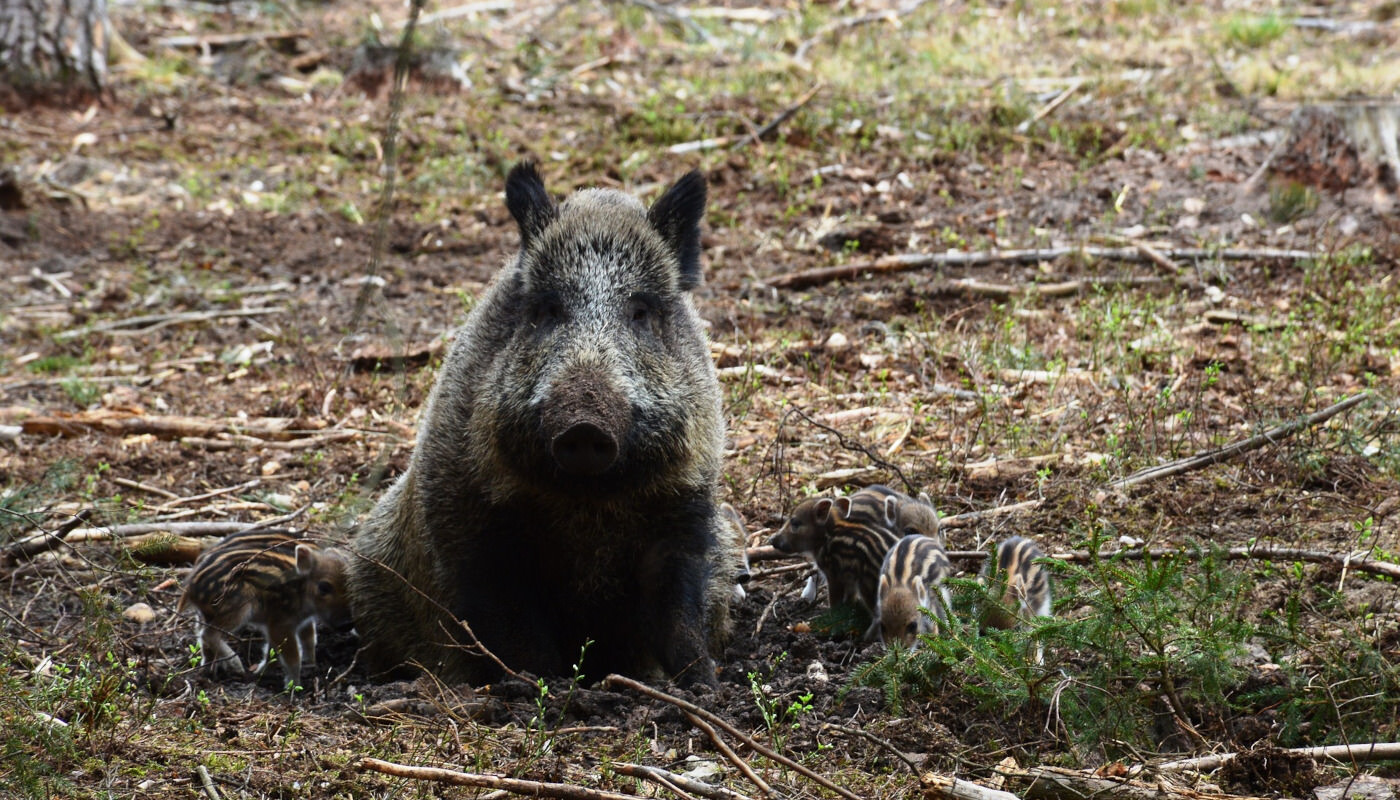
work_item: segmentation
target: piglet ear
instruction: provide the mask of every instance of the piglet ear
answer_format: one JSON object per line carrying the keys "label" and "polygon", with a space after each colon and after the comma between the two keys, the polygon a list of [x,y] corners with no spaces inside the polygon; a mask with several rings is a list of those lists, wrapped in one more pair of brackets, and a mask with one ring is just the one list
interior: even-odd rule
{"label": "piglet ear", "polygon": [[531,243],[557,216],[557,208],[551,199],[533,162],[523,162],[512,168],[506,180],[506,205],[519,226],[522,242],[522,249],[528,248]]}
{"label": "piglet ear", "polygon": [[898,515],[900,502],[898,497],[888,495],[885,499],[884,510],[886,525],[891,528],[896,528],[898,523]]}
{"label": "piglet ear", "polygon": [[914,576],[913,582],[915,593],[918,604],[922,607],[930,607],[928,590],[924,581],[923,576]]}
{"label": "piglet ear", "polygon": [[654,203],[648,212],[648,220],[677,254],[680,265],[680,289],[688,291],[697,287],[704,281],[700,264],[700,223],[704,214],[707,195],[707,185],[704,176],[697,170],[684,175]]}
{"label": "piglet ear", "polygon": [[296,567],[298,575],[307,575],[313,571],[317,558],[317,554],[312,548],[305,544],[298,544],[295,549]]}
{"label": "piglet ear", "polygon": [[814,507],[815,518],[818,523],[823,524],[827,523],[831,515],[833,502],[830,498],[822,498],[817,501]]}

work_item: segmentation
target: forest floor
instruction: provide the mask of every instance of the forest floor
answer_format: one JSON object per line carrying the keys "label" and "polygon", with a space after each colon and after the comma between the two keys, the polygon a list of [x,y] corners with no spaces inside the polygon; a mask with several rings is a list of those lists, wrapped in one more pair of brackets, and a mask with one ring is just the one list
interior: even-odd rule
{"label": "forest floor", "polygon": [[[1333,799],[1326,788],[1365,773],[1373,797],[1395,796],[1395,763],[1289,758],[1274,748],[1400,739],[1400,594],[1385,567],[1400,562],[1400,220],[1384,176],[1342,150],[1311,164],[1296,110],[1310,103],[1400,92],[1400,21],[1395,3],[937,2],[681,3],[500,1],[420,26],[395,149],[384,146],[402,3],[233,3],[114,6],[115,26],[143,58],[115,64],[105,102],[69,107],[8,97],[0,132],[0,548],[87,513],[84,524],[254,522],[297,512],[292,524],[335,542],[405,465],[446,337],[518,242],[501,193],[509,164],[536,158],[552,191],[611,185],[648,197],[692,167],[711,181],[698,307],[709,324],[729,425],[722,494],[744,514],[760,547],[803,496],[877,483],[928,493],[948,516],[1040,500],[948,530],[949,550],[973,551],[1014,533],[1093,558],[1054,565],[1056,616],[1025,631],[982,634],[965,623],[911,657],[858,640],[859,621],[799,598],[809,568],[796,561],[759,561],[713,692],[682,693],[751,737],[862,798],[933,795],[938,774],[1035,797],[1054,794],[1022,770],[1056,766],[1079,778],[1137,774],[1154,790]],[[195,668],[194,619],[175,613],[188,563],[168,563],[170,534],[142,539],[84,531],[59,548],[0,562],[0,795],[35,797],[468,797],[478,792],[367,771],[362,757],[661,797],[682,795],[624,774],[630,762],[703,777],[751,798],[762,794],[675,706],[589,675],[486,687],[368,681],[351,634],[324,635],[319,668],[294,700],[279,692],[279,676],[212,680]],[[1366,391],[1348,411],[1213,465],[1124,488],[1111,483],[1139,470],[1239,441]],[[721,730],[719,734],[783,798],[837,795]],[[898,254],[996,253],[1069,247],[1069,255],[882,269]],[[1227,559],[1225,548],[1262,545],[1334,554],[1338,560]],[[1170,759],[1229,751],[1248,754],[1211,773],[1161,769]],[[386,158],[397,155],[396,194],[387,215],[379,210]],[[1104,555],[1141,544],[1182,554],[1135,560]],[[795,284],[793,273],[847,266],[847,276]],[[959,615],[978,588],[957,583]]]}

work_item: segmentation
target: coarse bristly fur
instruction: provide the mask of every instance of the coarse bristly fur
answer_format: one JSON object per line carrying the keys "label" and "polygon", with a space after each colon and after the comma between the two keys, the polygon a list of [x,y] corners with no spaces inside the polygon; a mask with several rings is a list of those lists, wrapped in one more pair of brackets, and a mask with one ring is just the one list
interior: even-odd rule
{"label": "coarse bristly fur", "polygon": [[901,538],[888,553],[881,567],[875,618],[866,638],[873,638],[877,634],[885,645],[898,644],[908,648],[917,646],[920,635],[938,635],[940,621],[945,620],[952,601],[943,579],[952,574],[952,566],[941,544],[933,538],[918,533]]}
{"label": "coarse bristly fur", "polygon": [[[986,562],[978,579],[985,584],[989,582],[987,600],[980,614],[982,625],[989,627],[1007,629],[1023,624],[1038,616],[1050,616],[1052,612],[1051,582],[1048,572],[1037,560],[1045,557],[1044,551],[1033,541],[1019,536],[1013,536],[999,543],[993,558]],[[1043,645],[1038,644],[1036,662],[1043,663]]]}
{"label": "coarse bristly fur", "polygon": [[507,176],[506,203],[519,228],[523,249],[494,279],[459,330],[422,414],[411,464],[354,532],[351,593],[367,662],[377,672],[408,664],[429,669],[448,680],[491,681],[500,671],[475,648],[477,640],[509,668],[544,675],[567,675],[588,643],[580,669],[591,678],[617,671],[639,676],[659,671],[683,683],[714,682],[707,627],[721,613],[706,601],[728,591],[736,576],[716,567],[715,548],[733,547],[715,503],[723,440],[721,396],[704,332],[689,292],[702,283],[699,226],[705,203],[705,180],[695,171],[680,179],[649,207],[620,191],[588,189],[554,204],[533,165],[520,165]]}
{"label": "coarse bristly fur", "polygon": [[[332,627],[347,626],[351,620],[346,584],[347,561],[343,552],[334,548],[321,548],[287,531],[264,530],[233,534],[201,555],[192,569],[177,609],[196,608],[202,618],[199,632],[201,664],[213,674],[224,668],[242,674],[243,664],[226,639],[246,627],[263,633],[267,647],[276,653],[288,685],[299,684],[302,666],[315,664],[316,619]],[[267,656],[251,669],[261,671]]]}

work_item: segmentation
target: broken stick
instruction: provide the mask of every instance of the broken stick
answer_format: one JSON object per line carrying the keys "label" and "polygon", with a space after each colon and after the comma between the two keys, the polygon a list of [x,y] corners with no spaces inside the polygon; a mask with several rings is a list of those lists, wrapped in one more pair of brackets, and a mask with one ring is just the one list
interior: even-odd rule
{"label": "broken stick", "polygon": [[929,267],[983,265],[997,263],[1037,263],[1043,261],[1054,261],[1067,256],[1129,262],[1157,261],[1155,256],[1171,259],[1204,259],[1237,260],[1260,259],[1309,260],[1324,257],[1325,253],[1303,250],[1226,248],[1222,249],[1196,248],[1157,249],[1152,256],[1137,247],[1110,248],[1086,246],[1014,250],[996,250],[984,252],[947,251],[943,253],[896,254],[869,261],[793,272],[767,279],[764,284],[773,288],[793,289],[806,288],[845,278],[853,278],[869,273],[894,273]]}
{"label": "broken stick", "polygon": [[399,764],[369,757],[362,757],[354,764],[357,768],[370,770],[391,776],[417,780],[425,780],[454,785],[480,788],[501,789],[526,796],[560,798],[564,800],[637,800],[635,795],[623,794],[567,784],[535,781],[491,775],[463,772],[446,768],[424,767]]}
{"label": "broken stick", "polygon": [[[1333,759],[1357,763],[1366,762],[1400,760],[1400,742],[1381,742],[1349,745],[1338,745],[1281,749],[1283,753],[1321,759]],[[1216,769],[1235,759],[1239,753],[1227,753],[1168,762],[1155,767],[1158,772],[1189,771],[1207,772]]]}
{"label": "broken stick", "polygon": [[1272,444],[1303,429],[1313,427],[1348,409],[1352,408],[1370,397],[1370,391],[1363,391],[1301,419],[1278,426],[1249,439],[1195,456],[1139,471],[1109,484],[1110,488],[1119,489],[1160,478],[1167,477],[1218,463],[1240,453],[1259,448],[1267,444]]}
{"label": "broken stick", "polygon": [[717,715],[686,701],[660,691],[638,681],[616,674],[610,674],[603,683],[610,686],[621,685],[655,699],[664,701],[676,706],[689,714],[700,717],[721,728],[742,742],[752,750],[769,759],[805,776],[831,791],[851,800],[863,800],[858,796],[835,784],[807,767],[760,744]]}

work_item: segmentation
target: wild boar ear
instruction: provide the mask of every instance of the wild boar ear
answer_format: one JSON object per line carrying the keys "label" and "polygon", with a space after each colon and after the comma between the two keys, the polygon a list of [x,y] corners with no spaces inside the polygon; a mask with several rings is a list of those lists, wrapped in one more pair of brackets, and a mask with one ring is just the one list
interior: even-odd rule
{"label": "wild boar ear", "polygon": [[702,173],[697,170],[684,175],[653,204],[648,212],[648,220],[676,252],[680,263],[680,289],[690,291],[704,282],[700,264],[700,223],[704,214],[707,196],[707,183]]}
{"label": "wild boar ear", "polygon": [[295,549],[296,567],[298,575],[306,575],[312,572],[315,566],[316,558],[316,554],[314,550],[305,544],[298,544]]}
{"label": "wild boar ear", "polygon": [[557,216],[557,208],[551,199],[533,162],[522,162],[513,167],[507,177],[506,186],[506,205],[519,226],[522,242],[522,249],[527,248],[535,237]]}
{"label": "wild boar ear", "polygon": [[834,499],[835,509],[839,517],[842,520],[849,518],[852,507],[852,501],[850,497],[846,496],[841,496]]}
{"label": "wild boar ear", "polygon": [[817,522],[823,524],[827,522],[831,514],[833,502],[830,498],[820,498],[814,506],[814,513]]}
{"label": "wild boar ear", "polygon": [[885,520],[888,527],[894,528],[898,525],[899,498],[892,496],[886,496],[884,507]]}

